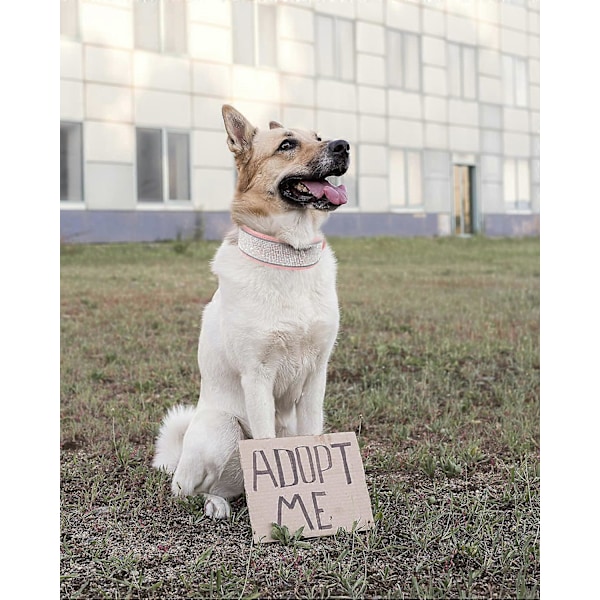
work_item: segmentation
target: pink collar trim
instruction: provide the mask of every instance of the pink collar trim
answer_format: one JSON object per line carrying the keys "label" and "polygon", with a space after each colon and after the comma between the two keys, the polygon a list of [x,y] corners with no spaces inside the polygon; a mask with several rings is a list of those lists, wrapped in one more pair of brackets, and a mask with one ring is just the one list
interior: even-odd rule
{"label": "pink collar trim", "polygon": [[326,244],[325,239],[317,239],[304,248],[296,248],[275,238],[253,230],[246,226],[241,226],[239,231],[238,246],[243,255],[250,259],[263,265],[286,270],[304,270],[314,267],[319,261]]}

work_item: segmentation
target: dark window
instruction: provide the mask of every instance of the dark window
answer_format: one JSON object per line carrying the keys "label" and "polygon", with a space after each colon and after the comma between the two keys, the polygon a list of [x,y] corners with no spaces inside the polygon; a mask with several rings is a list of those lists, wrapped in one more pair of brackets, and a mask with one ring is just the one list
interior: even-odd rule
{"label": "dark window", "polygon": [[159,129],[142,129],[138,128],[136,132],[137,180],[137,189],[138,201],[145,202],[162,202],[164,197],[163,184],[162,143],[162,131]]}
{"label": "dark window", "polygon": [[168,158],[169,200],[190,200],[189,179],[189,135],[184,133],[167,132]]}
{"label": "dark window", "polygon": [[82,201],[83,197],[82,156],[82,126],[80,123],[66,122],[61,122],[60,129],[60,197],[61,201]]}
{"label": "dark window", "polygon": [[189,137],[187,133],[147,128],[137,128],[136,133],[137,180],[137,196],[139,202],[162,202],[166,200],[190,200],[190,160]]}

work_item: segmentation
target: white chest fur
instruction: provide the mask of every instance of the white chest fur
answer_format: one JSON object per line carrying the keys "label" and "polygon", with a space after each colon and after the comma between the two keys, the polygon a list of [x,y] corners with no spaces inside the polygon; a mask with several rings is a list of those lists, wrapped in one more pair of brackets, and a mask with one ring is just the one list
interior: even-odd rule
{"label": "white chest fur", "polygon": [[[270,387],[276,411],[283,412],[298,401],[305,390],[306,383],[318,372],[323,380],[318,392],[322,395],[327,361],[334,345],[339,323],[339,313],[336,289],[336,262],[332,251],[326,246],[317,265],[309,269],[298,271],[281,270],[258,264],[245,257],[235,245],[226,242],[219,249],[213,262],[213,270],[219,279],[219,289],[204,316],[212,322],[203,324],[203,330],[217,332],[221,340],[219,361],[226,361],[231,370],[242,380],[254,380],[253,385]],[[215,349],[208,336],[202,336],[200,353],[201,371],[209,365],[215,366]]]}

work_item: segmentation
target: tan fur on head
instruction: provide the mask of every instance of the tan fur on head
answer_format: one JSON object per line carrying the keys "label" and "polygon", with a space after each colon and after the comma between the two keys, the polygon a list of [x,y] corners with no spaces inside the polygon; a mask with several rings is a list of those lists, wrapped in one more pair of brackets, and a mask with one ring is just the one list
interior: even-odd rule
{"label": "tan fur on head", "polygon": [[[238,111],[230,105],[224,105],[222,110],[225,127],[228,135],[227,143],[230,150],[234,155],[238,174],[237,184],[232,207],[232,219],[238,226],[247,223],[247,216],[262,217],[295,210],[279,196],[278,185],[285,177],[303,170],[323,153],[327,143],[322,141],[315,132],[296,129],[288,129],[276,121],[270,121],[268,130],[261,130],[254,126]],[[279,152],[280,145],[286,138],[298,141],[297,147],[288,152]]]}

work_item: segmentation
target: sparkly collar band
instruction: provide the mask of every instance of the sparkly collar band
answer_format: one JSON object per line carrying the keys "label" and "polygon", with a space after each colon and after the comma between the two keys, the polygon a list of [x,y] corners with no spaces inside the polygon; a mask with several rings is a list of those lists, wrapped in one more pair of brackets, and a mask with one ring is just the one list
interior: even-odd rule
{"label": "sparkly collar band", "polygon": [[315,266],[319,261],[325,245],[325,239],[316,240],[305,248],[297,249],[277,239],[255,231],[242,225],[239,231],[238,246],[241,252],[247,257],[264,265],[291,270],[304,270]]}

